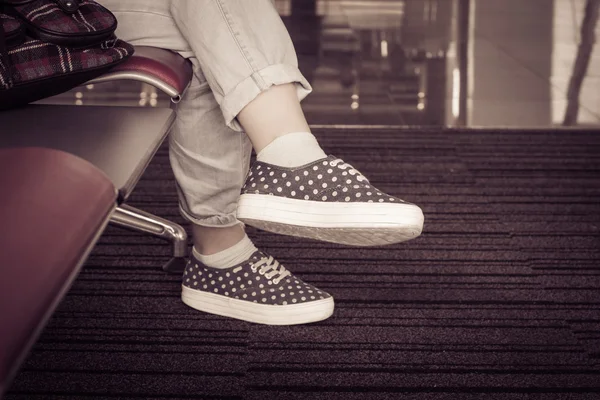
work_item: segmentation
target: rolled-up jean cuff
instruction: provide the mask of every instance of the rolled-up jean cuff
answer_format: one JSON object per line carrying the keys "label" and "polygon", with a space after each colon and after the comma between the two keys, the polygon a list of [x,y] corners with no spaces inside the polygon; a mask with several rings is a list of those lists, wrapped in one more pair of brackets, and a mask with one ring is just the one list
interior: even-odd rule
{"label": "rolled-up jean cuff", "polygon": [[235,214],[221,215],[216,215],[204,218],[199,218],[192,215],[188,212],[180,205],[179,209],[181,216],[193,224],[205,227],[224,228],[234,226],[241,223],[237,218]]}
{"label": "rolled-up jean cuff", "polygon": [[312,92],[312,87],[296,66],[288,64],[273,64],[254,73],[235,86],[235,88],[225,95],[222,101],[221,107],[227,126],[236,131],[241,132],[243,130],[236,118],[240,111],[244,108],[261,93],[274,85],[278,85],[290,83],[296,83],[297,92],[299,101],[301,101]]}

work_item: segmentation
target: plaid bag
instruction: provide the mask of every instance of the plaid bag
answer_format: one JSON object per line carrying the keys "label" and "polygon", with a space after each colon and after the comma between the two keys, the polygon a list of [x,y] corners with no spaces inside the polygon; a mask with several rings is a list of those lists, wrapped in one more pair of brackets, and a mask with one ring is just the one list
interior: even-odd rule
{"label": "plaid bag", "polygon": [[29,35],[43,41],[66,46],[81,46],[95,44],[108,39],[114,34],[117,24],[116,18],[109,10],[92,0],[0,0],[0,12],[13,16],[25,24]]}
{"label": "plaid bag", "polygon": [[13,18],[9,16],[4,14],[0,14],[0,28],[4,31],[5,35],[6,45],[8,47],[15,46],[21,43],[24,39],[24,29],[23,25]]}
{"label": "plaid bag", "polygon": [[23,32],[21,38],[15,36],[9,44],[5,29],[19,30],[14,24],[15,19],[7,18],[0,13],[0,19],[3,23],[0,32],[0,110],[19,106],[64,92],[84,83],[89,80],[101,75],[116,65],[124,61],[132,55],[134,51],[133,47],[127,43],[118,39],[114,35],[96,44],[82,47],[68,47],[46,42],[27,36]]}

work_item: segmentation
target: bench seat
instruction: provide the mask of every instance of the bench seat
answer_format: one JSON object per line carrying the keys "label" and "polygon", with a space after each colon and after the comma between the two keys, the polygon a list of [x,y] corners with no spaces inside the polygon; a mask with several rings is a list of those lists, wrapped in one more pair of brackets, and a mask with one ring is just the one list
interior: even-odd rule
{"label": "bench seat", "polygon": [[0,220],[5,223],[0,244],[0,398],[6,390],[11,380],[58,304],[63,298],[107,223],[150,234],[171,241],[173,258],[163,267],[165,271],[181,273],[187,257],[187,235],[182,226],[124,204],[155,153],[166,137],[174,122],[176,103],[180,100],[191,80],[192,72],[191,64],[180,56],[167,50],[138,47],[134,56],[107,74],[88,83],[98,83],[126,79],[148,83],[167,93],[173,100],[173,109],[127,107],[88,107],[45,105],[32,105],[18,109],[0,112],[0,188]]}
{"label": "bench seat", "polygon": [[72,283],[115,209],[117,193],[109,178],[101,171],[89,162],[66,152],[52,149],[24,147],[20,148],[0,149],[0,185],[3,194],[0,198],[0,218],[5,233],[0,241],[0,397],[56,307]]}
{"label": "bench seat", "polygon": [[134,55],[130,59],[114,68],[102,76],[88,82],[87,84],[94,84],[119,80],[133,80],[149,84],[164,92],[172,98],[174,102],[178,102],[181,98],[191,81],[193,71],[191,63],[187,60],[175,53],[167,50],[144,46],[136,46]]}

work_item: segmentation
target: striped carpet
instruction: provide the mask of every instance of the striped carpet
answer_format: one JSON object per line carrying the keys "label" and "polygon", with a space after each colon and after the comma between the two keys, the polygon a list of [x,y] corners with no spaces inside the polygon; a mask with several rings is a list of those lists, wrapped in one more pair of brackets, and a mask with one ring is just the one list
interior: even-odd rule
{"label": "striped carpet", "polygon": [[[383,248],[351,248],[279,236],[253,230],[249,232],[257,245],[271,253],[302,278],[332,293],[337,301],[334,317],[321,323],[291,327],[260,326],[196,312],[180,303],[180,277],[163,274],[159,266],[167,260],[168,246],[157,240],[112,227],[108,229],[20,372],[7,399],[449,399],[600,399],[600,132],[572,131],[435,131],[407,129],[318,129],[316,133],[326,150],[356,165],[377,187],[421,205],[427,218],[423,236],[413,241]],[[166,148],[162,147],[136,190],[130,204],[182,223],[176,207],[176,195]]]}

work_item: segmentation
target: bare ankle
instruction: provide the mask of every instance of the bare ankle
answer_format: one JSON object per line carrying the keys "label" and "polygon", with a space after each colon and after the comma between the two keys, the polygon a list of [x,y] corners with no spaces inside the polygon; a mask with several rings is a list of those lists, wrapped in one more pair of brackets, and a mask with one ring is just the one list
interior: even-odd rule
{"label": "bare ankle", "polygon": [[209,255],[214,254],[229,248],[238,243],[244,238],[245,232],[242,224],[238,224],[230,227],[206,227],[197,225],[193,225],[192,230],[194,248],[203,255]]}
{"label": "bare ankle", "polygon": [[295,84],[291,84],[276,85],[263,92],[251,102],[238,114],[237,118],[246,133],[252,142],[254,148],[257,153],[277,138],[288,133],[297,132],[310,132],[310,128],[306,120],[299,102]]}

